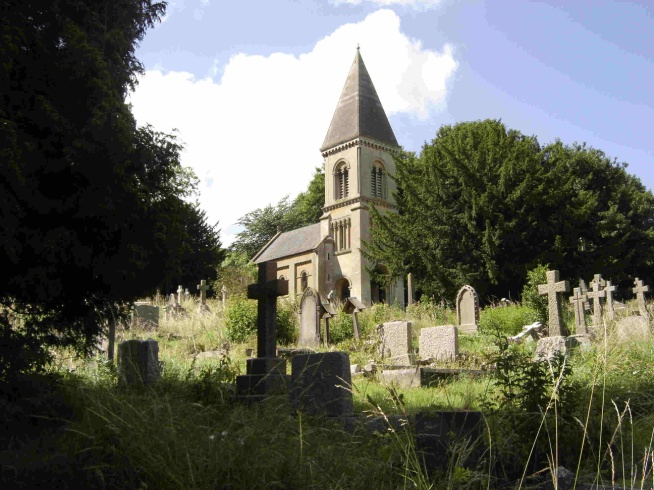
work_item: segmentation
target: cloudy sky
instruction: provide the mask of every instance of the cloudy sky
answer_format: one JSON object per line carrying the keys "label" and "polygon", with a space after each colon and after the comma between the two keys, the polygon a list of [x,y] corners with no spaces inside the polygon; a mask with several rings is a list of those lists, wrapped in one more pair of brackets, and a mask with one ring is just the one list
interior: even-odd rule
{"label": "cloudy sky", "polygon": [[639,177],[647,188],[654,189],[654,3],[650,0],[622,2],[595,0],[524,1],[502,0],[302,0],[170,0],[165,20],[147,34],[136,54],[147,69],[130,101],[139,124],[149,123],[162,132],[176,129],[185,146],[182,161],[201,178],[200,200],[212,223],[219,222],[224,244],[230,244],[239,229],[234,223],[245,213],[305,190],[316,166],[323,162],[319,151],[358,45],[399,143],[407,150],[419,151],[441,125],[488,118],[501,119],[508,127],[536,137],[542,145],[558,138],[567,143],[584,142],[629,165],[628,171]]}

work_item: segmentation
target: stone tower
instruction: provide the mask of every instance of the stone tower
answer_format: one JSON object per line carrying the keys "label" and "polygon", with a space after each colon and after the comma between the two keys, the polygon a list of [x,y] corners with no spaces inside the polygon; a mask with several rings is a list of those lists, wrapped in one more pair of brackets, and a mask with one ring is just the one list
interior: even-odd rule
{"label": "stone tower", "polygon": [[393,193],[397,190],[394,181],[387,176],[395,173],[393,155],[400,149],[358,48],[321,149],[325,165],[325,203],[321,220],[321,237],[333,237],[333,260],[327,256],[328,270],[324,270],[325,290],[334,292],[337,297],[343,299],[351,295],[368,303],[382,301],[404,305],[404,281],[400,279],[388,284],[372,283],[367,269],[373,266],[361,255],[362,241],[370,241],[371,216],[370,209],[373,204],[381,212],[398,212]]}

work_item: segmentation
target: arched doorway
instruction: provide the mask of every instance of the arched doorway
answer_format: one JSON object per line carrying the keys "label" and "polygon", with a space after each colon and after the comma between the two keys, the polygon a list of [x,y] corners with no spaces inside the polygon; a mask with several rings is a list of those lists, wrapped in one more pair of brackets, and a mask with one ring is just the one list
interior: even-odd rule
{"label": "arched doorway", "polygon": [[388,285],[383,283],[379,281],[374,279],[374,274],[386,274],[388,273],[387,269],[383,266],[379,265],[375,267],[373,277],[370,284],[371,296],[371,303],[386,303],[388,299]]}
{"label": "arched doorway", "polygon": [[336,296],[339,300],[343,302],[350,297],[350,285],[349,281],[345,278],[340,278],[335,285],[335,292]]}

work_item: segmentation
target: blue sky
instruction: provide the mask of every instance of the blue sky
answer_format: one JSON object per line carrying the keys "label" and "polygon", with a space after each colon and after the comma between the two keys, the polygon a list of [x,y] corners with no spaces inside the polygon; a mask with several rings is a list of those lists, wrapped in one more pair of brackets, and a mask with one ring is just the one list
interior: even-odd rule
{"label": "blue sky", "polygon": [[313,0],[254,0],[248,1],[188,0],[170,2],[164,22],[148,32],[136,53],[147,69],[130,101],[138,122],[169,133],[175,127],[186,147],[181,160],[201,177],[200,200],[212,223],[218,221],[226,245],[239,230],[234,224],[244,213],[305,190],[315,167],[323,163],[319,152],[356,49],[357,42],[400,145],[415,152],[432,139],[441,125],[488,118],[501,119],[506,126],[537,137],[542,145],[559,138],[565,143],[584,142],[622,163],[652,191],[654,185],[654,2],[467,0]]}

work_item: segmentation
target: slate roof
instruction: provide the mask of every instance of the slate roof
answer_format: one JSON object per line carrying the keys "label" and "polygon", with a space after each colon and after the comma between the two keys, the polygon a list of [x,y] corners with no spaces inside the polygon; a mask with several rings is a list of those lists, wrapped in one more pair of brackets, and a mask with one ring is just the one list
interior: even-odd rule
{"label": "slate roof", "polygon": [[357,52],[343,89],[321,150],[323,151],[360,136],[368,137],[393,146],[399,146],[365,65],[357,47]]}
{"label": "slate roof", "polygon": [[320,233],[320,222],[294,230],[282,233],[273,238],[267,245],[262,248],[258,255],[253,258],[253,263],[258,263],[298,254],[306,252],[315,249],[320,242],[321,238]]}

